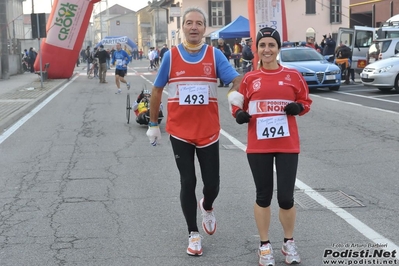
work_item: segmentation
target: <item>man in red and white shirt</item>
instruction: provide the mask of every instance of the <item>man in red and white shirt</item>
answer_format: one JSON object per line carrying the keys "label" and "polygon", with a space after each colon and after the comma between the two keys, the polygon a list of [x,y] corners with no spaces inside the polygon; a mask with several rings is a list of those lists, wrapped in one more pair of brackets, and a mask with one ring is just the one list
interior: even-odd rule
{"label": "man in red and white shirt", "polygon": [[[217,92],[217,78],[219,78],[226,84],[233,83],[232,88],[238,89],[241,78],[228,61],[221,51],[204,43],[203,38],[206,28],[205,14],[199,8],[188,8],[183,15],[183,23],[182,27],[185,38],[182,44],[172,48],[163,55],[161,66],[157,74],[152,91],[152,97],[150,105],[150,122],[147,134],[152,145],[156,145],[162,136],[157,121],[157,114],[164,87],[168,84],[168,97],[166,131],[169,133],[176,163],[179,170],[181,187],[180,199],[183,212],[186,220],[189,237],[189,243],[186,254],[198,256],[202,254],[202,245],[197,224],[197,207],[199,205],[203,218],[202,227],[206,233],[212,235],[216,230],[216,220],[213,208],[213,204],[219,192],[220,174],[219,151],[219,133],[220,129]],[[199,201],[198,205],[195,193],[197,179],[196,178],[194,159],[196,153],[201,169],[201,173],[204,186],[203,191],[204,196]]]}

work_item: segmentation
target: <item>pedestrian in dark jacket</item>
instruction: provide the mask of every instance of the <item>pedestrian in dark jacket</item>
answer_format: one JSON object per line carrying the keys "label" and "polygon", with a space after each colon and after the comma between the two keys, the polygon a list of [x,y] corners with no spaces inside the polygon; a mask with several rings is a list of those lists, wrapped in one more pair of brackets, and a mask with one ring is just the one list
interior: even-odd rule
{"label": "pedestrian in dark jacket", "polygon": [[107,65],[107,58],[109,58],[109,55],[107,51],[105,50],[103,45],[100,45],[99,48],[96,53],[96,57],[98,58],[99,62],[99,79],[100,79],[99,83],[107,83],[106,79]]}
{"label": "pedestrian in dark jacket", "polygon": [[[228,60],[229,61],[231,54],[231,50],[229,46],[225,43],[224,39],[220,38],[218,40],[218,46],[217,48],[221,50],[224,55],[225,55]],[[220,85],[217,87],[223,87],[223,86],[227,87],[230,85],[228,84],[223,84],[222,80],[220,78]]]}
{"label": "pedestrian in dark jacket", "polygon": [[159,56],[160,58],[160,62],[162,62],[162,59],[165,53],[169,50],[166,43],[165,45],[164,43],[162,50],[161,48]]}
{"label": "pedestrian in dark jacket", "polygon": [[330,56],[330,58],[328,60],[328,61],[333,62],[335,58],[335,51],[336,43],[334,39],[333,40],[330,33],[328,37],[326,36],[328,35],[323,35],[324,38],[321,43],[321,47],[323,48],[323,55],[326,56]]}
{"label": "pedestrian in dark jacket", "polygon": [[251,49],[253,42],[252,38],[249,38],[245,40],[246,43],[243,48],[242,55],[242,70],[244,74],[252,70],[253,68],[253,64],[252,60],[254,59],[254,55]]}
{"label": "pedestrian in dark jacket", "polygon": [[36,59],[37,55],[37,54],[34,49],[33,47],[30,47],[28,54],[29,59],[28,64],[29,64],[30,72],[33,73],[35,72],[34,67],[34,63]]}

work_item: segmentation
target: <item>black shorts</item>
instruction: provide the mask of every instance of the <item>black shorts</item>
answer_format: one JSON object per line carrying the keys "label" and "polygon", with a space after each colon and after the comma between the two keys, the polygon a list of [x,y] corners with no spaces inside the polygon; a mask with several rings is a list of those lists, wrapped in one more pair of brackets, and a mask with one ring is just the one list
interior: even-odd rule
{"label": "black shorts", "polygon": [[121,77],[124,77],[126,74],[127,70],[115,69],[115,75],[117,75]]}

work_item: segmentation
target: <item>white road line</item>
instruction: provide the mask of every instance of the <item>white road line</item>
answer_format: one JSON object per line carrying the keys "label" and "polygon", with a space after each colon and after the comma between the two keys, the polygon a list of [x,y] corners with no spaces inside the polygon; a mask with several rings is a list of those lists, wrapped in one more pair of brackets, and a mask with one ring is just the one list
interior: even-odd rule
{"label": "white road line", "polygon": [[[398,101],[394,101],[383,99],[378,98],[374,97],[367,96],[354,94],[353,93],[341,92],[337,92],[335,93],[341,94],[348,95],[356,97],[365,98],[373,100],[376,100],[386,102],[397,104],[399,104],[399,102]],[[313,95],[314,94],[310,95],[313,96]]]}
{"label": "white road line", "polygon": [[[399,114],[399,112],[395,111],[387,110],[375,107],[372,107],[356,103],[344,101],[338,99],[326,97],[324,97],[317,95],[310,95],[311,99],[313,97],[317,97],[322,99],[331,100],[329,101],[334,101],[350,105],[358,106],[371,109],[380,111],[388,113],[397,114]],[[376,99],[376,100],[380,100],[385,101],[381,99]],[[399,102],[392,102],[395,103],[399,104]],[[372,100],[375,98],[369,98]]]}
{"label": "white road line", "polygon": [[77,75],[73,78],[67,83],[57,90],[42,102],[31,111],[19,120],[12,126],[1,134],[0,137],[0,144],[2,143],[26,122],[38,112],[54,98],[76,79],[80,76],[78,75]]}
{"label": "white road line", "polygon": [[[310,197],[321,205],[333,212],[340,217],[346,222],[363,235],[372,241],[377,244],[388,244],[386,249],[391,251],[395,250],[399,251],[399,248],[394,242],[378,233],[355,217],[343,209],[337,206],[307,185],[303,182],[297,178],[296,182],[296,186],[303,191]],[[233,144],[245,152],[246,146],[222,129],[220,131],[222,135],[229,139]]]}

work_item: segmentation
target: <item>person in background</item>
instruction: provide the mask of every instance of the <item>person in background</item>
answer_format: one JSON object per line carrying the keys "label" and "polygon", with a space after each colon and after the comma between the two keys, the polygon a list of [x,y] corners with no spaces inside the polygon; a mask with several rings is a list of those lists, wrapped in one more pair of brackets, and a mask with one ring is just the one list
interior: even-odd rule
{"label": "person in background", "polygon": [[89,75],[90,69],[90,65],[92,62],[90,47],[91,46],[87,46],[87,48],[85,50],[85,56],[87,64],[87,75]]}
{"label": "person in background", "polygon": [[154,48],[155,47],[150,47],[150,49],[148,53],[148,58],[150,62],[150,64],[149,69],[154,70],[152,69],[156,70],[157,68],[155,64],[156,52]]}
{"label": "person in background", "polygon": [[107,51],[105,49],[104,51],[104,46],[101,44],[99,47],[99,48],[96,55],[99,61],[99,83],[109,83],[106,81],[107,65],[107,57],[109,60],[109,55]]}
{"label": "person in background", "polygon": [[142,60],[143,56],[143,51],[141,47],[138,53],[139,55],[139,60]]}
{"label": "person in background", "polygon": [[334,39],[333,40],[331,34],[329,34],[327,38],[327,35],[323,35],[323,39],[321,43],[321,46],[323,50],[322,55],[325,56],[329,56],[328,61],[330,62],[334,62],[335,56],[335,51],[336,43]]}
{"label": "person in background", "polygon": [[30,47],[28,54],[28,60],[30,61],[28,61],[30,72],[33,73],[35,72],[34,67],[34,63],[36,59],[37,55],[37,54],[34,48],[32,47]]}
{"label": "person in background", "polygon": [[240,67],[240,61],[242,50],[243,48],[238,39],[235,39],[235,43],[233,47],[233,53],[235,57],[234,58],[234,65],[236,69],[239,69]]}
{"label": "person in background", "polygon": [[[213,235],[217,227],[213,205],[219,193],[220,179],[220,168],[219,147],[220,125],[217,91],[217,77],[227,83],[233,83],[232,87],[237,91],[241,77],[228,61],[227,57],[218,49],[204,43],[203,39],[207,25],[205,13],[201,9],[188,7],[182,17],[182,29],[184,36],[183,42],[165,53],[159,70],[155,79],[151,95],[150,110],[150,120],[147,132],[150,142],[155,147],[161,139],[161,133],[158,123],[158,112],[164,88],[168,84],[168,97],[166,130],[170,135],[170,141],[173,151],[176,164],[180,174],[180,202],[187,226],[188,236],[188,246],[186,251],[188,255],[199,256],[203,254],[202,243],[202,237],[199,232],[197,222],[197,212],[199,207],[202,217],[202,228],[208,235]],[[203,185],[203,197],[197,202],[196,189],[197,180],[195,166],[195,155],[197,158],[200,166]]]}
{"label": "person in background", "polygon": [[161,49],[159,57],[160,57],[160,62],[162,62],[162,59],[164,55],[166,52],[167,51],[169,50],[167,46],[167,44],[164,44],[162,49]]}
{"label": "person in background", "polygon": [[243,49],[242,56],[242,70],[244,74],[252,70],[253,68],[253,64],[252,60],[254,59],[254,55],[251,49],[253,42],[252,38],[249,38],[245,40],[246,44]]}
{"label": "person in background", "polygon": [[296,120],[297,115],[303,115],[309,112],[312,101],[309,97],[309,90],[306,82],[301,74],[297,70],[280,66],[277,59],[281,46],[281,39],[278,31],[267,27],[259,30],[256,36],[256,47],[260,62],[260,68],[245,74],[240,85],[239,92],[231,91],[228,95],[228,100],[231,105],[232,114],[238,124],[248,123],[247,157],[252,174],[256,189],[256,200],[254,206],[254,215],[260,239],[258,254],[260,266],[271,266],[275,265],[272,246],[269,237],[269,230],[271,219],[271,203],[274,185],[274,165],[275,165],[277,185],[277,197],[279,208],[279,217],[284,236],[281,252],[285,255],[285,264],[299,264],[301,261],[296,244],[293,237],[296,218],[296,212],[294,202],[294,192],[300,148],[300,142]]}
{"label": "person in background", "polygon": [[[229,46],[225,43],[224,39],[220,38],[218,40],[218,46],[217,48],[224,54],[228,61],[229,61],[231,54],[231,50]],[[222,80],[220,79],[219,78],[220,83],[218,87],[229,87],[229,85],[228,84],[224,84]]]}
{"label": "person in background", "polygon": [[107,68],[109,71],[110,67],[111,55],[111,52],[109,48],[107,48],[106,51],[108,55],[108,56],[106,60]]}
{"label": "person in background", "polygon": [[116,44],[116,49],[113,53],[111,64],[116,66],[115,71],[115,82],[117,87],[117,91],[116,94],[120,94],[121,93],[120,84],[121,82],[126,84],[128,91],[130,88],[130,83],[126,81],[124,77],[126,74],[127,70],[127,66],[130,61],[129,60],[130,56],[124,50],[123,51],[120,43]]}
{"label": "person in background", "polygon": [[335,64],[337,64],[341,69],[342,80],[345,80],[345,84],[354,84],[354,69],[351,68],[352,56],[352,52],[350,48],[343,43],[341,41],[340,46],[336,47],[335,54]]}
{"label": "person in background", "polygon": [[314,37],[307,37],[307,41],[305,45],[307,47],[313,48],[314,49],[320,53],[321,53],[321,50],[317,43],[315,43]]}
{"label": "person in background", "polygon": [[[145,89],[143,89],[133,104],[132,108],[136,115],[136,122],[142,125],[148,125],[149,119],[150,108],[150,104],[151,94],[149,90]],[[162,102],[160,105],[158,118],[159,117],[163,117],[162,108],[163,110]]]}
{"label": "person in background", "polygon": [[154,53],[154,58],[155,56],[154,60],[154,64],[156,67],[157,69],[159,66],[159,60],[160,62],[159,55],[160,52],[157,46],[155,49],[155,46],[153,51]]}

